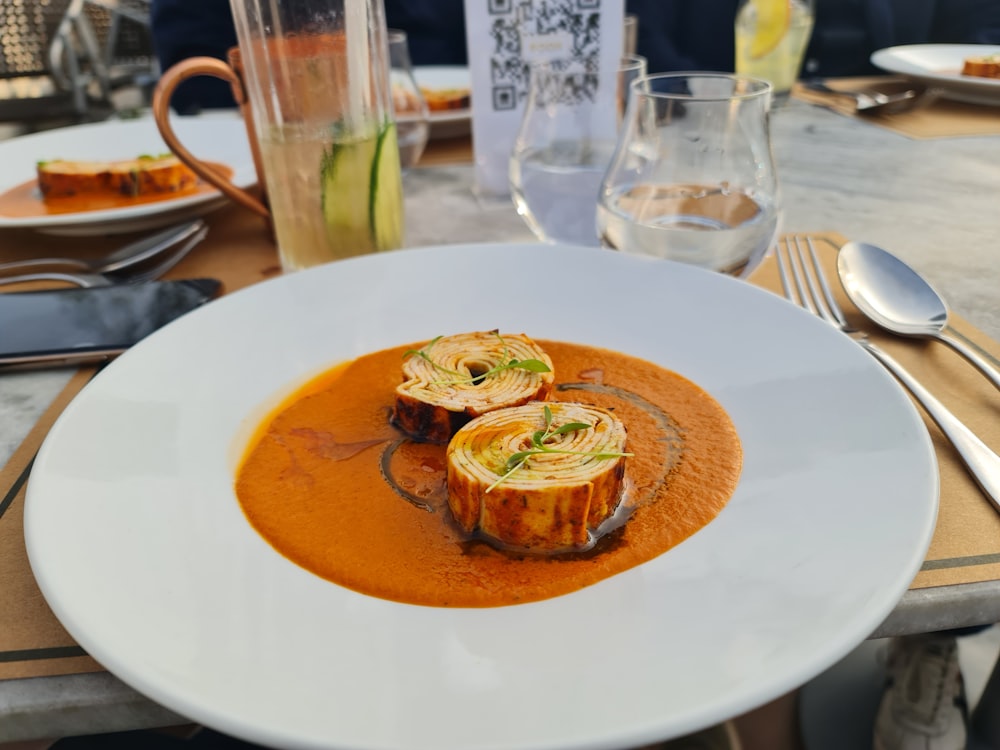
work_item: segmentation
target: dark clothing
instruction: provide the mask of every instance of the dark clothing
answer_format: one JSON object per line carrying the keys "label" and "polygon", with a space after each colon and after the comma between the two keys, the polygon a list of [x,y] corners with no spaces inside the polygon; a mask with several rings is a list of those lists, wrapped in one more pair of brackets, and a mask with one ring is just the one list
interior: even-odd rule
{"label": "dark clothing", "polygon": [[410,56],[413,65],[467,65],[467,57],[463,3],[459,0],[383,0],[388,28],[400,29],[407,33]]}
{"label": "dark clothing", "polygon": [[874,51],[890,46],[926,43],[965,43],[1000,44],[1000,0],[816,0],[816,27],[806,55],[803,74],[821,76],[846,76],[878,72],[868,61]]}
{"label": "dark clothing", "polygon": [[[228,49],[237,44],[236,35],[229,0],[153,0],[151,14],[154,43],[161,69],[165,70],[176,63],[189,57],[205,55],[224,60]],[[384,0],[387,26],[407,31],[411,62],[415,65],[447,64],[462,65],[467,63],[463,0]],[[235,107],[229,84],[216,78],[202,76],[186,81],[178,87],[171,101],[172,106],[179,114],[192,114],[203,108]]]}
{"label": "dark clothing", "polygon": [[650,73],[678,71],[732,71],[734,67],[734,21],[739,0],[626,0],[626,11],[638,16],[637,53],[647,58],[647,68]]}
{"label": "dark clothing", "polygon": [[[877,72],[868,59],[874,51],[890,46],[921,43],[967,43],[1000,44],[1000,0],[815,0],[816,23],[803,68],[805,74],[817,76],[837,76],[860,75]],[[648,58],[648,71],[705,70],[732,71],[735,65],[733,24],[739,1],[730,0],[626,0],[627,10],[638,15],[638,52]]]}
{"label": "dark clothing", "polygon": [[[1000,44],[1000,0],[816,0],[816,26],[806,54],[803,74],[814,76],[848,76],[877,72],[868,60],[873,51],[895,45],[921,43],[967,43]],[[638,52],[647,58],[650,73],[683,70],[734,70],[734,21],[739,0],[625,0],[627,11],[638,15]],[[157,54],[164,69],[184,58],[197,54],[224,58],[226,50],[236,42],[228,0],[153,0],[152,21]],[[414,65],[447,64],[467,64],[463,0],[384,0],[388,27],[406,30]],[[174,96],[173,105],[179,111],[190,111],[199,107],[234,106],[227,83],[204,77],[183,83]]]}
{"label": "dark clothing", "polygon": [[[154,46],[162,71],[189,57],[208,56],[224,60],[228,49],[238,43],[228,0],[153,0],[151,8],[151,24]],[[200,76],[184,81],[176,90],[171,100],[171,107],[180,114],[194,114],[203,108],[236,107],[229,83],[213,77]]]}

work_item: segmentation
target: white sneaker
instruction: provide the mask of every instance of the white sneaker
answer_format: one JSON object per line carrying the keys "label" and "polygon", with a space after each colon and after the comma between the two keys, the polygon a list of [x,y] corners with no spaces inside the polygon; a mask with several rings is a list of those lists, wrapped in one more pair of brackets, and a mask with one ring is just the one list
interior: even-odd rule
{"label": "white sneaker", "polygon": [[879,706],[874,733],[874,750],[965,750],[967,742],[967,710],[963,678],[959,667],[956,639],[952,636],[932,634],[893,638],[889,646],[886,688]]}

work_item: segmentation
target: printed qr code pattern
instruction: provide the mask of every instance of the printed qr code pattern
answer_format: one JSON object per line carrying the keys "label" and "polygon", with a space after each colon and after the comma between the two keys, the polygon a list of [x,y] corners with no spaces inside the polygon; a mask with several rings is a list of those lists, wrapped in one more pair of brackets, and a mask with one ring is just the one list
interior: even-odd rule
{"label": "printed qr code pattern", "polygon": [[561,101],[571,103],[594,99],[597,91],[600,47],[600,0],[487,0],[489,13],[493,18],[491,25],[490,69],[493,110],[513,110],[527,97],[530,64],[525,58],[523,40],[543,40],[547,38],[565,40],[567,49],[560,57],[573,59],[585,73],[574,75],[558,94]]}

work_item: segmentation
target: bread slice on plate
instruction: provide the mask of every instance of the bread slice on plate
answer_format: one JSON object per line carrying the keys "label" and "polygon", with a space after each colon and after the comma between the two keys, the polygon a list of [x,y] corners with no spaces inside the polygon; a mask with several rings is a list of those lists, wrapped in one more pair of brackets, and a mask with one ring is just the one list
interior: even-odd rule
{"label": "bread slice on plate", "polygon": [[1000,54],[991,54],[993,55],[978,56],[965,59],[963,67],[962,74],[971,76],[1000,79]]}
{"label": "bread slice on plate", "polygon": [[37,166],[38,182],[43,197],[47,200],[84,194],[102,193],[128,197],[179,192],[194,187],[198,181],[196,175],[175,156],[171,154],[154,156],[141,156],[130,160],[105,162],[64,160],[60,159],[39,162]]}

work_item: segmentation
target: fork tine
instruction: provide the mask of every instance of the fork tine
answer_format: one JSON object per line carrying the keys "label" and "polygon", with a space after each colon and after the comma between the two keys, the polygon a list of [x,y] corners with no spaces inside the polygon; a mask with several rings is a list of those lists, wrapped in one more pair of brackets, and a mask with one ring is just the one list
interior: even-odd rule
{"label": "fork tine", "polygon": [[[823,279],[822,286],[827,288],[824,275],[813,247],[810,242],[805,248],[802,238],[797,236],[793,238],[798,265],[801,270],[804,285],[808,290],[808,296],[812,303],[810,307],[818,316],[831,323],[835,323],[836,319],[832,314],[823,295],[819,278]],[[809,251],[807,259],[807,248]]]}
{"label": "fork tine", "polygon": [[789,300],[797,304],[800,302],[793,290],[789,267],[786,259],[787,255],[787,239],[785,239],[786,249],[784,254],[781,250],[782,244],[776,243],[774,247],[774,255],[777,261],[780,280],[784,295]]}
{"label": "fork tine", "polygon": [[811,237],[807,237],[806,242],[814,271],[822,292],[822,296],[825,304],[831,316],[836,322],[838,326],[845,330],[849,327],[842,310],[833,293],[817,254],[813,241]]}
{"label": "fork tine", "polygon": [[[815,304],[804,274],[801,255],[795,238],[795,249],[793,253],[793,241],[786,236],[775,250],[782,287],[786,298],[804,308],[815,315],[820,316],[820,312]],[[783,244],[784,253],[780,252]]]}
{"label": "fork tine", "polygon": [[809,308],[826,321],[846,332],[852,332],[856,330],[849,326],[827,280],[826,274],[820,261],[811,237],[802,238],[795,237],[796,256],[801,266],[812,304]]}
{"label": "fork tine", "polygon": [[848,324],[828,282],[815,246],[812,237],[784,237],[782,242],[776,246],[775,252],[780,278],[785,297],[819,317],[845,331],[852,330]]}

